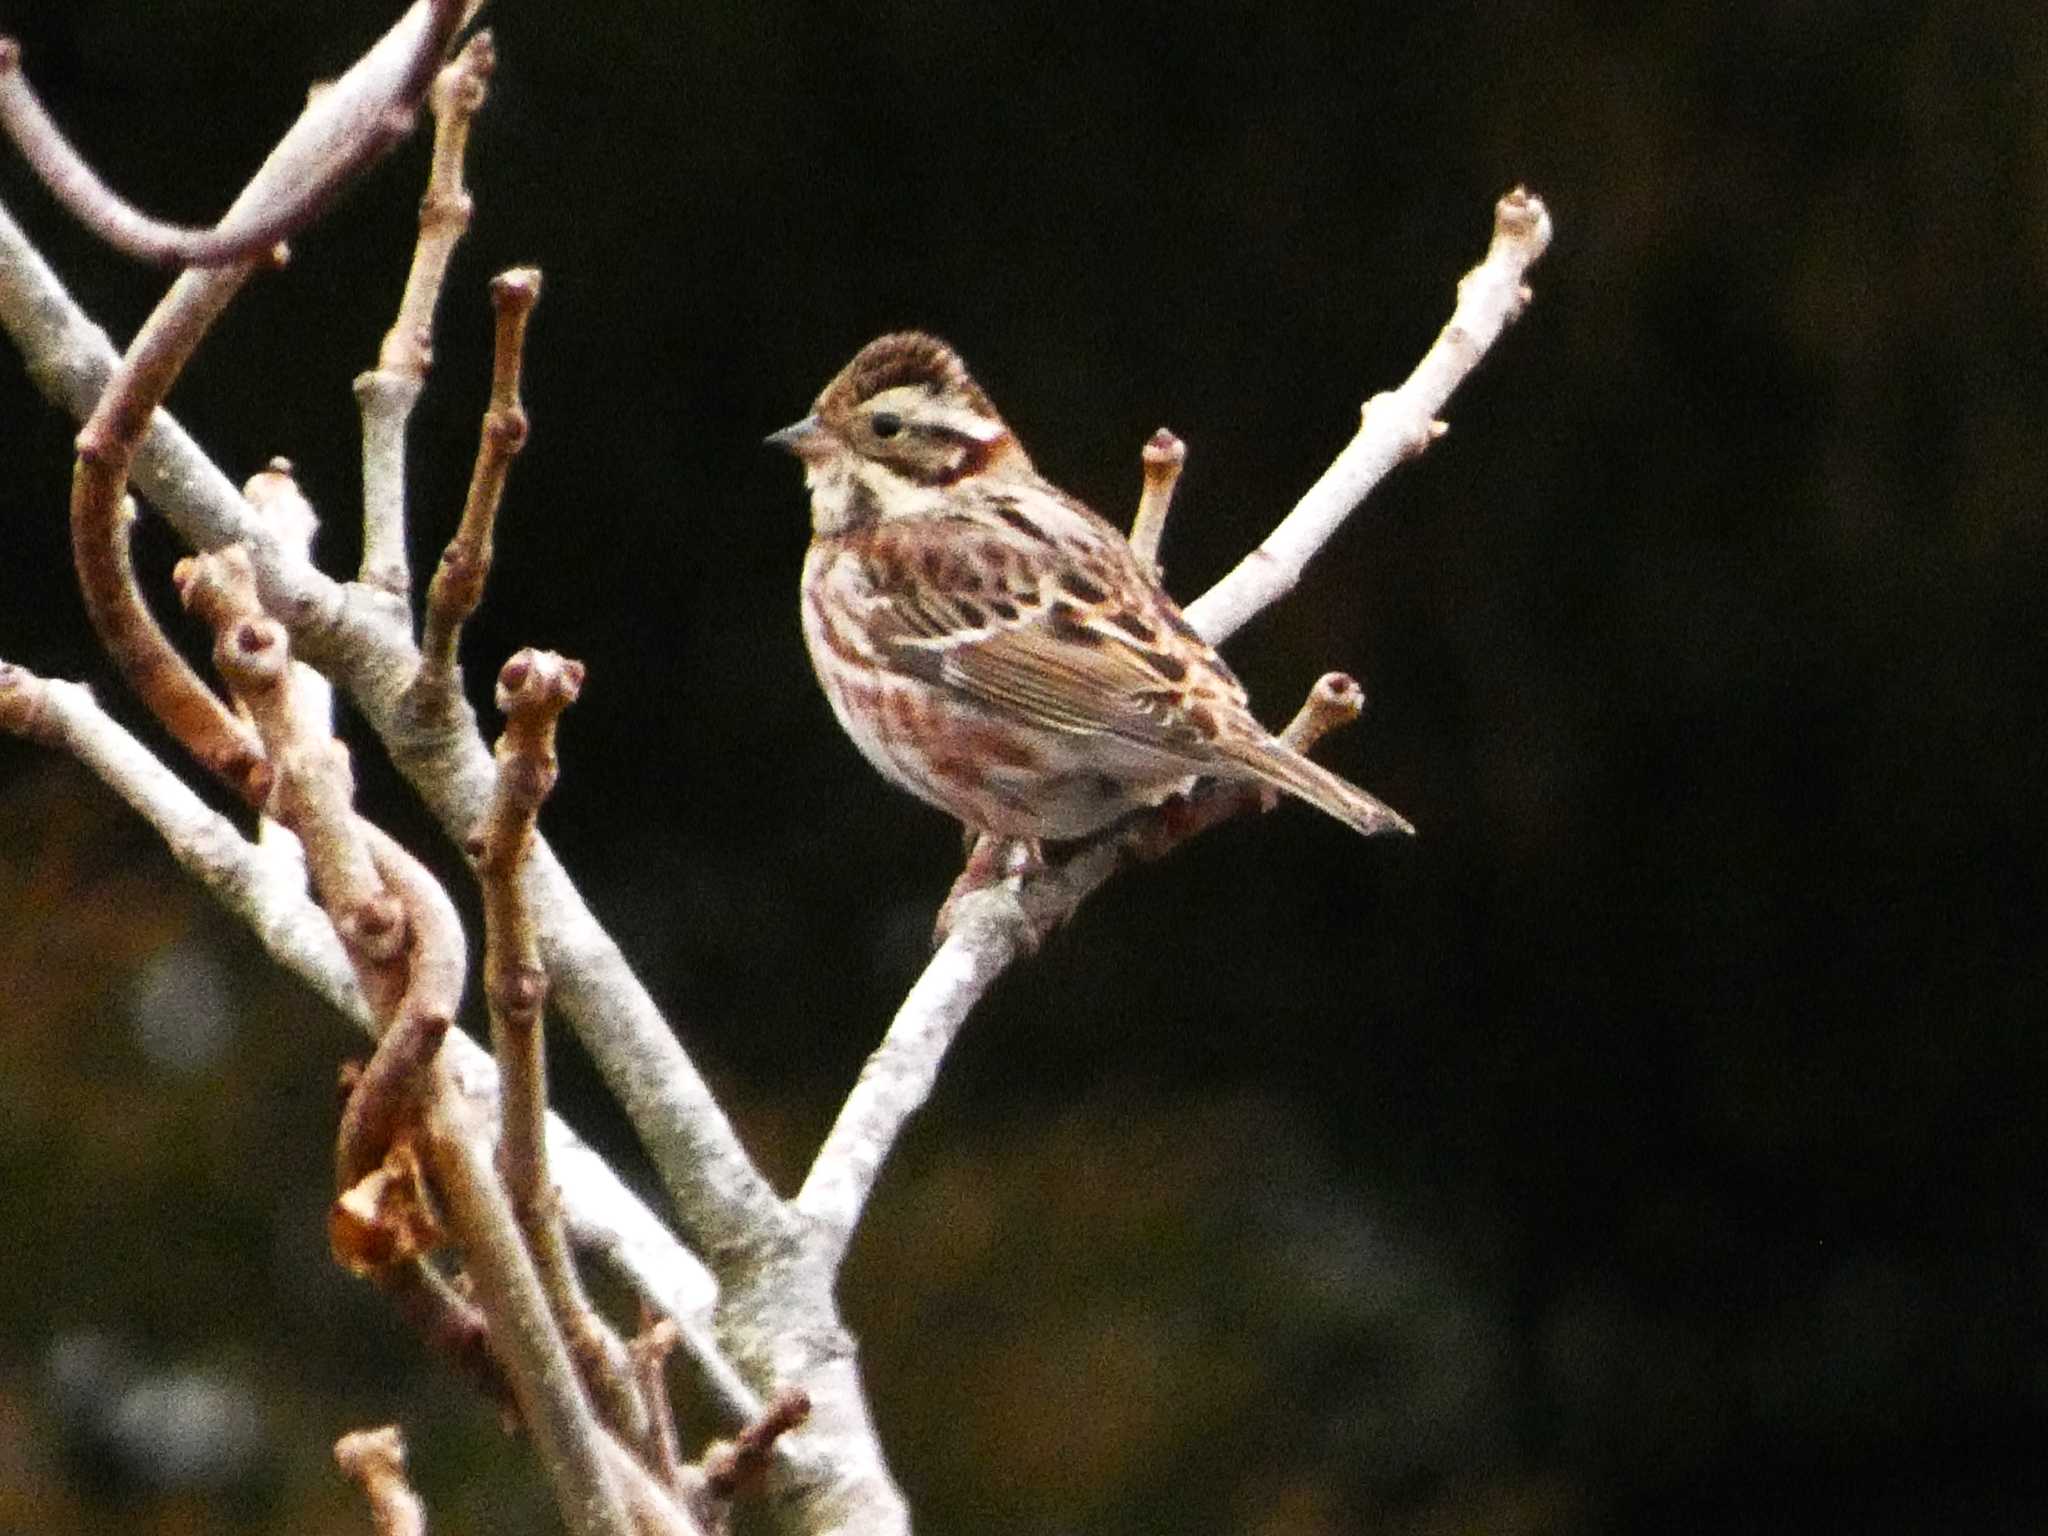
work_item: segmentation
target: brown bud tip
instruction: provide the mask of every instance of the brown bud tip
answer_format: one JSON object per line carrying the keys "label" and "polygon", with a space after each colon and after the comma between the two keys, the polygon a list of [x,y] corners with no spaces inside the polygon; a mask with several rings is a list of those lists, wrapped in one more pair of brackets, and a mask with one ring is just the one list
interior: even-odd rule
{"label": "brown bud tip", "polygon": [[1155,432],[1141,451],[1141,460],[1148,472],[1177,469],[1184,464],[1187,454],[1186,444],[1163,426]]}
{"label": "brown bud tip", "polygon": [[771,1410],[770,1417],[782,1427],[793,1428],[805,1422],[812,1412],[812,1402],[807,1392],[800,1387],[785,1388]]}
{"label": "brown bud tip", "polygon": [[532,671],[535,654],[529,650],[522,650],[509,659],[500,670],[498,687],[508,693],[515,693],[524,687]]}
{"label": "brown bud tip", "polygon": [[494,33],[487,28],[476,32],[464,52],[470,57],[470,68],[478,75],[487,78],[494,72],[497,62]]}
{"label": "brown bud tip", "polygon": [[1331,672],[1323,675],[1318,681],[1317,688],[1334,702],[1361,702],[1365,696],[1362,687],[1351,675],[1340,672]]}
{"label": "brown bud tip", "polygon": [[542,278],[540,269],[533,267],[516,267],[498,274],[491,280],[490,291],[493,303],[501,308],[527,307],[533,304],[539,296]]}
{"label": "brown bud tip", "polygon": [[335,1458],[344,1475],[359,1481],[374,1475],[383,1477],[403,1474],[406,1451],[397,1425],[388,1425],[378,1429],[354,1431],[340,1437],[334,1448]]}
{"label": "brown bud tip", "polygon": [[237,625],[232,637],[233,646],[242,656],[252,657],[260,655],[275,643],[278,637],[274,631],[274,626],[265,621],[257,620],[246,620]]}
{"label": "brown bud tip", "polygon": [[74,451],[85,464],[97,466],[107,461],[114,451],[110,430],[94,422],[88,422],[85,428],[80,431],[74,440]]}
{"label": "brown bud tip", "polygon": [[22,55],[22,51],[18,42],[10,37],[0,37],[0,73],[4,73],[19,67]]}

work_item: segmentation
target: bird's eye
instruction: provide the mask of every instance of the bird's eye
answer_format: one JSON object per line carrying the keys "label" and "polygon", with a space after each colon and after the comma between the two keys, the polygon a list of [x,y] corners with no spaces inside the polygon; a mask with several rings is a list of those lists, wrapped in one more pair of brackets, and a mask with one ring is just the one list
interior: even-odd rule
{"label": "bird's eye", "polygon": [[903,424],[902,417],[898,413],[887,411],[880,411],[873,414],[871,421],[872,429],[877,437],[885,439],[893,438],[901,431]]}

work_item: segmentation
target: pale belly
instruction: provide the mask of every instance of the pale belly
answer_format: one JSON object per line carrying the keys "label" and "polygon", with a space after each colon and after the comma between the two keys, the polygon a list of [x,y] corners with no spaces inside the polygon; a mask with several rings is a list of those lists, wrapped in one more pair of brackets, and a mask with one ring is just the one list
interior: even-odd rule
{"label": "pale belly", "polygon": [[1067,839],[1095,832],[1129,811],[1158,802],[1192,782],[1184,762],[1102,733],[1084,734],[1054,729],[999,715],[951,688],[878,665],[856,627],[830,617],[816,597],[815,573],[807,563],[802,610],[804,634],[815,671],[838,721],[868,761],[888,780],[971,827],[1005,837]]}

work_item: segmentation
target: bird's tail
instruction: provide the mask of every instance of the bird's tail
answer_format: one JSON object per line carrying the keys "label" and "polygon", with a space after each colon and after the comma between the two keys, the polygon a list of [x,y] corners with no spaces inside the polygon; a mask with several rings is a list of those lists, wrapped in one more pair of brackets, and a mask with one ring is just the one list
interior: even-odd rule
{"label": "bird's tail", "polygon": [[1391,807],[1274,738],[1218,745],[1253,777],[1302,799],[1366,836],[1394,832],[1412,835],[1416,828]]}

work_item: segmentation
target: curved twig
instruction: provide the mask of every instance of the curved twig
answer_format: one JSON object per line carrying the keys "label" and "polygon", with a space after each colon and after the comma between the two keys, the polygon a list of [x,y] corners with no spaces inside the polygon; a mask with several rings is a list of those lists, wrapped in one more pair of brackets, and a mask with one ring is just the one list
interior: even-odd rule
{"label": "curved twig", "polygon": [[262,750],[248,724],[234,716],[163,635],[139,593],[129,558],[123,495],[140,438],[156,408],[205,333],[236,292],[249,269],[244,266],[202,278],[182,276],[139,332],[78,437],[70,508],[74,561],[88,613],[100,638],[130,686],[197,761],[250,804],[261,807],[271,783]]}
{"label": "curved twig", "polygon": [[[94,701],[88,689],[74,682],[44,679],[17,665],[0,660],[0,730],[73,756],[152,826],[179,864],[252,931],[268,955],[367,1035],[381,1028],[362,996],[346,953],[326,913],[233,825]],[[705,1324],[716,1286],[701,1264],[623,1184],[605,1161],[553,1114],[549,1120],[550,1163],[576,1246],[597,1255],[651,1305],[676,1321],[686,1351],[725,1421],[738,1425],[757,1417],[763,1410],[707,1336]],[[440,1055],[454,1088],[488,1121],[498,1114],[499,1086],[495,1063],[465,1033],[451,1030]]]}
{"label": "curved twig", "polygon": [[[393,81],[388,98],[368,104],[336,124],[313,172],[281,189],[276,198],[253,204],[239,199],[214,227],[198,228],[167,223],[142,212],[110,189],[64,136],[25,79],[18,42],[0,36],[0,124],[59,204],[102,241],[134,259],[159,266],[215,267],[283,259],[281,244],[319,216],[349,181],[410,133],[418,103],[462,18],[465,0],[420,0],[418,36],[409,39],[415,61]],[[311,121],[314,108],[299,121]]]}
{"label": "curved twig", "polygon": [[[774,1259],[795,1234],[795,1222],[750,1155],[675,1032],[544,840],[537,837],[531,878],[542,915],[542,947],[555,1001],[575,1027],[626,1110],[690,1235],[725,1267]],[[288,624],[298,654],[327,667],[345,687],[441,826],[458,840],[467,836],[488,803],[492,782],[491,759],[465,706],[454,717],[423,721],[410,704],[420,659],[403,606],[368,587],[336,582],[271,537],[234,486],[167,411],[159,411],[133,465],[134,482],[188,540],[202,549],[247,542],[266,609]],[[0,206],[0,320],[28,361],[30,376],[49,398],[76,416],[87,415],[119,361],[103,332],[85,315],[19,228]],[[728,1377],[718,1384],[722,1402],[739,1405],[738,1383]]]}

